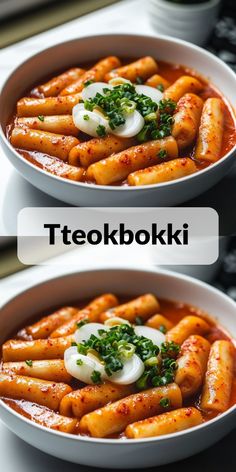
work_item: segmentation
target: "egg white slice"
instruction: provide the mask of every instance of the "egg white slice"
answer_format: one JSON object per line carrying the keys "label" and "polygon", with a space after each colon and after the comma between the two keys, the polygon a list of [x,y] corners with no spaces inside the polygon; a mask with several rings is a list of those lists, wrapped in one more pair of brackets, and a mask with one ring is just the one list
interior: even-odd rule
{"label": "egg white slice", "polygon": [[109,327],[101,323],[86,323],[86,324],[77,329],[74,335],[75,341],[77,343],[81,343],[88,340],[92,334],[98,337],[100,337],[98,331],[98,330],[102,329],[107,331],[108,329],[109,331]]}
{"label": "egg white slice", "polygon": [[[117,384],[126,385],[134,383],[141,377],[145,369],[144,364],[138,355],[134,354],[128,359],[123,360],[123,368],[119,371],[109,376],[106,374],[104,366],[99,360],[99,359],[92,355],[85,355],[79,354],[76,346],[72,346],[66,350],[64,356],[65,368],[72,376],[85,383],[89,384],[93,384],[91,377],[94,371],[100,372],[101,376],[101,380],[109,380]],[[109,331],[110,327],[100,323],[88,323],[79,328],[75,333],[75,340],[78,344],[88,340],[92,334],[100,337],[98,330],[102,329],[103,330]],[[134,329],[136,335],[145,337],[150,340],[156,345],[160,347],[163,342],[165,342],[165,335],[158,330],[145,326],[135,326]],[[82,364],[77,364],[78,359]]]}
{"label": "egg white slice", "polygon": [[152,341],[156,346],[160,347],[163,342],[165,342],[165,335],[160,331],[147,326],[135,326],[134,329],[135,333],[139,336],[143,336]]}
{"label": "egg white slice", "polygon": [[134,110],[134,112],[129,114],[125,114],[124,116],[125,120],[126,120],[124,124],[119,126],[113,130],[111,131],[114,135],[126,138],[132,137],[136,135],[140,132],[144,125],[145,124],[144,119],[140,113],[136,110]]}
{"label": "egg white slice", "polygon": [[[96,358],[92,358],[78,353],[77,348],[75,347],[71,347],[66,350],[64,356],[64,361],[67,372],[75,378],[87,384],[93,384],[91,377],[94,371],[100,372],[102,380],[105,376],[105,372],[104,367]],[[77,363],[78,360],[82,362],[79,366]]]}
{"label": "egg white slice", "polygon": [[89,85],[83,89],[81,94],[83,100],[93,99],[96,95],[98,93],[102,95],[104,95],[104,88],[112,90],[113,89],[112,85],[109,84],[104,82],[96,82]]}
{"label": "egg white slice", "polygon": [[68,348],[67,348],[64,353],[64,360],[65,362],[72,356],[77,354],[78,353],[77,346],[72,346]]}
{"label": "egg white slice", "polygon": [[79,103],[73,107],[72,114],[73,121],[76,127],[81,131],[93,137],[98,137],[97,129],[100,125],[104,127],[107,134],[110,130],[110,126],[109,128],[108,120],[100,113],[96,110],[92,111],[86,110],[83,103]]}
{"label": "egg white slice", "polygon": [[136,85],[135,87],[136,91],[138,94],[142,94],[150,98],[156,103],[158,104],[162,99],[163,97],[163,93],[157,89],[156,88],[145,85]]}
{"label": "egg white slice", "polygon": [[113,382],[117,384],[126,385],[131,384],[135,382],[140,378],[144,371],[144,364],[140,358],[135,354],[133,354],[132,357],[124,361],[124,364],[123,369],[115,373],[111,376],[106,378]]}

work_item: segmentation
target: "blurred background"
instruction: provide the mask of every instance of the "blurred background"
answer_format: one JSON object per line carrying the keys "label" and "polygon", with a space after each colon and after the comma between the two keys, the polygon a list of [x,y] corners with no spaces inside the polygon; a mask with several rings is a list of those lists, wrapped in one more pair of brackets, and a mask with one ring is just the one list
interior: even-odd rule
{"label": "blurred background", "polygon": [[[208,41],[207,47],[222,55],[222,59],[232,64],[236,63],[236,0],[146,0],[141,2],[143,13],[148,12],[152,28],[160,33],[173,35],[202,45]],[[0,0],[0,49],[26,38],[105,7],[113,4],[129,2],[128,0],[31,0]]]}
{"label": "blurred background", "polygon": [[56,26],[112,4],[117,3],[117,0],[30,0],[0,0],[0,46],[1,48],[36,34],[47,30]]}

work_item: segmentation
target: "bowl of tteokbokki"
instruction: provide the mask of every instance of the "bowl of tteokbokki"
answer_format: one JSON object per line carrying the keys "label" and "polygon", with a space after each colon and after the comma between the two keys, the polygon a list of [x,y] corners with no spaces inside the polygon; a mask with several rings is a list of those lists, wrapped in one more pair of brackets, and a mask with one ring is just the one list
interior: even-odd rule
{"label": "bowl of tteokbokki", "polygon": [[2,348],[0,376],[0,417],[10,429],[31,445],[60,458],[85,465],[113,468],[132,468],[154,466],[175,461],[194,454],[211,445],[233,429],[236,415],[236,384],[235,365],[236,333],[235,324],[236,310],[235,303],[219,291],[198,280],[167,271],[114,269],[102,269],[61,276],[56,279],[50,279],[19,294],[3,306],[0,321],[0,339]]}
{"label": "bowl of tteokbokki", "polygon": [[166,37],[151,37],[127,35],[102,35],[74,40],[51,47],[30,58],[15,70],[3,87],[0,105],[1,113],[2,137],[7,155],[18,171],[34,185],[49,194],[73,205],[173,205],[181,203],[205,191],[222,178],[233,163],[236,143],[236,124],[234,111],[236,82],[235,75],[231,69],[212,54],[189,43]]}

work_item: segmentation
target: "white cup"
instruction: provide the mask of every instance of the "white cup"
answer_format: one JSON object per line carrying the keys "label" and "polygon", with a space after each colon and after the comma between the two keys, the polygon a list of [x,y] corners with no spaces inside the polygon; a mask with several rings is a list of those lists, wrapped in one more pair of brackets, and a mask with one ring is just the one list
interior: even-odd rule
{"label": "white cup", "polygon": [[158,34],[165,34],[189,41],[198,45],[202,45],[206,42],[214,27],[219,11],[221,0],[209,0],[203,3],[199,3],[187,5],[173,3],[167,0],[149,0],[149,12],[152,24]]}

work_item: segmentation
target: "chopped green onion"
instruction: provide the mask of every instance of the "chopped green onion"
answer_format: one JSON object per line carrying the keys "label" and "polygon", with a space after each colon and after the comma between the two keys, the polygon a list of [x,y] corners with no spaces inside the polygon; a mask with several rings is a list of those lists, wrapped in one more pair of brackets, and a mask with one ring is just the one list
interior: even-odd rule
{"label": "chopped green onion", "polygon": [[119,354],[126,359],[131,358],[135,351],[135,346],[130,343],[126,343],[126,344],[119,346],[118,349]]}
{"label": "chopped green onion", "polygon": [[155,387],[159,387],[163,385],[162,380],[160,376],[154,376],[152,379],[152,385]]}
{"label": "chopped green onion", "polygon": [[137,136],[137,140],[141,143],[147,141],[148,139],[148,132],[149,130],[147,126],[144,126],[140,132],[139,132]]}
{"label": "chopped green onion", "polygon": [[164,88],[163,84],[158,84],[160,85],[156,85],[158,86],[156,87],[159,91],[163,93],[164,92]]}
{"label": "chopped green onion", "polygon": [[96,105],[90,100],[85,100],[84,103],[84,108],[89,111],[93,111],[93,109],[94,109]]}
{"label": "chopped green onion", "polygon": [[167,330],[165,326],[164,325],[160,325],[158,329],[158,330],[164,334],[166,334]]}
{"label": "chopped green onion", "polygon": [[91,379],[94,384],[98,384],[101,383],[101,373],[98,371],[95,370],[92,372]]}
{"label": "chopped green onion", "polygon": [[162,343],[161,348],[161,352],[162,358],[168,358],[168,357],[172,358],[176,358],[180,351],[180,345],[171,341],[172,342],[168,342]]}
{"label": "chopped green onion", "polygon": [[90,85],[94,83],[94,80],[90,79],[92,80],[86,80],[88,81],[84,82],[84,87],[88,87]]}
{"label": "chopped green onion", "polygon": [[99,137],[103,137],[106,136],[106,130],[105,126],[101,125],[98,125],[97,130],[96,128],[96,132]]}
{"label": "chopped green onion", "polygon": [[145,122],[148,122],[153,121],[157,119],[157,116],[155,112],[153,112],[145,116]]}
{"label": "chopped green onion", "polygon": [[42,115],[38,115],[38,119],[42,122],[44,122],[44,116]]}
{"label": "chopped green onion", "polygon": [[25,360],[25,363],[30,367],[34,366],[33,365],[33,361],[31,360]]}
{"label": "chopped green onion", "polygon": [[133,113],[136,108],[143,117],[157,110],[157,105],[151,98],[146,96],[143,94],[138,94],[133,84],[125,82],[112,88],[113,89],[104,88],[104,94],[98,93],[94,97],[84,101],[85,109],[92,111],[95,107],[99,107],[100,111],[105,115],[109,122],[110,127],[112,130],[124,124],[126,120],[124,114]]}
{"label": "chopped green onion", "polygon": [[167,113],[169,114],[175,111],[177,104],[173,100],[169,99],[164,99],[159,102],[159,110],[163,113]]}
{"label": "chopped green onion", "polygon": [[110,90],[110,89],[106,87],[103,88],[103,93],[106,94],[111,91]]}
{"label": "chopped green onion", "polygon": [[158,154],[158,157],[162,159],[166,158],[167,156],[167,151],[165,149],[161,149]]}
{"label": "chopped green onion", "polygon": [[143,84],[143,82],[144,82],[142,77],[138,76],[137,75],[136,82],[138,84]]}
{"label": "chopped green onion", "polygon": [[106,334],[107,331],[104,329],[98,329],[98,333],[100,337],[101,335],[101,337],[105,334]]}
{"label": "chopped green onion", "polygon": [[87,114],[83,116],[83,118],[86,122],[87,121],[90,119],[88,114]]}
{"label": "chopped green onion", "polygon": [[77,329],[78,328],[80,328],[89,322],[88,318],[85,318],[81,320],[82,321],[76,322]]}
{"label": "chopped green onion", "polygon": [[163,362],[163,366],[167,369],[176,370],[177,366],[177,364],[175,360],[176,359],[170,358],[164,358],[162,362]]}
{"label": "chopped green onion", "polygon": [[136,103],[132,101],[125,97],[121,99],[120,104],[121,108],[124,113],[130,114],[134,112],[136,108]]}
{"label": "chopped green onion", "polygon": [[[147,388],[156,387],[166,385],[174,381],[177,365],[176,359],[180,348],[178,344],[171,342],[162,343],[160,348],[149,339],[144,336],[138,336],[135,332],[135,328],[130,324],[125,323],[112,326],[109,330],[101,329],[98,330],[98,336],[92,334],[89,339],[77,345],[77,349],[80,354],[96,356],[104,366],[105,372],[109,378],[114,373],[122,370],[124,366],[125,360],[130,358],[135,354],[143,361],[145,370],[143,374],[137,382],[137,388],[141,390]],[[100,383],[101,377],[100,372],[94,371],[91,377],[94,383]]]}
{"label": "chopped green onion", "polygon": [[80,343],[78,344],[77,345],[77,349],[78,353],[85,355],[87,354],[88,349],[84,344]]}
{"label": "chopped green onion", "polygon": [[162,406],[164,408],[168,408],[170,406],[170,402],[169,398],[165,397],[167,398],[162,398],[159,403],[161,407]]}
{"label": "chopped green onion", "polygon": [[154,366],[158,364],[158,360],[157,357],[151,357],[144,361],[145,366],[149,366],[150,367]]}
{"label": "chopped green onion", "polygon": [[[85,100],[84,104],[85,110],[92,111],[96,108],[105,116],[112,131],[118,127],[125,124],[126,120],[125,114],[133,113],[135,109],[143,116],[146,124],[137,136],[137,140],[142,143],[152,139],[161,139],[171,135],[173,120],[173,114],[176,108],[176,104],[173,100],[162,99],[158,104],[149,97],[143,94],[138,94],[133,84],[126,82],[115,86],[111,89],[104,87],[103,94],[98,93],[92,98]],[[97,131],[98,136],[104,137],[106,134],[104,127],[99,124]],[[158,121],[157,118],[157,110],[158,112]]]}
{"label": "chopped green onion", "polygon": [[138,380],[136,383],[136,387],[140,390],[144,390],[148,388],[148,378],[149,374],[148,373],[144,373]]}
{"label": "chopped green onion", "polygon": [[76,362],[76,363],[78,366],[83,365],[83,361],[81,359],[77,359]]}

